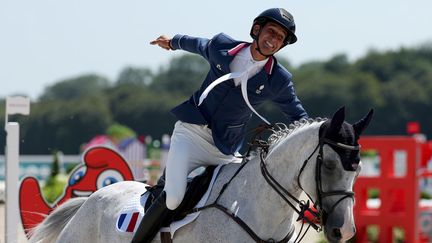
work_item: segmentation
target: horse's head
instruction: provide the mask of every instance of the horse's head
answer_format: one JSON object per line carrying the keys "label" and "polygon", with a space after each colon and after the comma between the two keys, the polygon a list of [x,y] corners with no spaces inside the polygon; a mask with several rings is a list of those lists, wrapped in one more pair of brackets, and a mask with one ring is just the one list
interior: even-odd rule
{"label": "horse's head", "polygon": [[331,120],[326,120],[321,126],[319,132],[319,144],[317,148],[318,152],[316,167],[316,192],[314,194],[318,209],[321,213],[325,236],[331,242],[342,242],[351,238],[355,233],[355,226],[353,218],[353,207],[354,201],[353,184],[361,169],[360,158],[360,148],[358,141],[361,134],[368,125],[372,117],[373,109],[363,118],[352,125],[344,121],[345,119],[345,108],[340,108],[333,116]]}

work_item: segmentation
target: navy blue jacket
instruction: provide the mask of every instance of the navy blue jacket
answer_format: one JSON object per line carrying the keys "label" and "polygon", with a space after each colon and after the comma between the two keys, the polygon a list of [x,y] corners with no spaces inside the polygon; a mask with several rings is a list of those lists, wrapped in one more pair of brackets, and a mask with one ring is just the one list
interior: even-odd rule
{"label": "navy blue jacket", "polygon": [[[213,139],[217,148],[225,154],[233,154],[241,148],[245,135],[246,123],[250,120],[252,113],[243,98],[241,92],[241,87],[235,85],[233,80],[228,80],[214,87],[200,106],[198,106],[199,97],[208,85],[218,78],[230,72],[229,66],[235,56],[241,49],[251,44],[235,40],[225,34],[221,33],[210,39],[193,37],[185,35],[176,35],[171,41],[172,49],[179,49],[201,55],[210,63],[210,69],[199,90],[194,93],[189,99],[171,110],[178,120],[194,124],[207,124],[211,128]],[[291,121],[307,118],[307,114],[296,95],[292,81],[292,76],[283,66],[279,65],[274,57],[270,57],[268,61],[260,72],[248,80],[247,86],[249,101],[255,109],[266,100],[272,100]]]}

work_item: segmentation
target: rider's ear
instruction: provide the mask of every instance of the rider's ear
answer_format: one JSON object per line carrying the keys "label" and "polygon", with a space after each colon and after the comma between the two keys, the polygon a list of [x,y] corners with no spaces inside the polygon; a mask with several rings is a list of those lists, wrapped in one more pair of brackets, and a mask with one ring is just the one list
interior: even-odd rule
{"label": "rider's ear", "polygon": [[259,32],[261,28],[261,26],[257,24],[255,24],[252,29],[253,33],[255,36],[258,35]]}
{"label": "rider's ear", "polygon": [[370,122],[372,118],[374,110],[372,109],[371,109],[366,116],[354,124],[353,123],[353,128],[355,132],[356,137],[358,138],[365,129],[366,129]]}
{"label": "rider's ear", "polygon": [[339,108],[334,114],[331,120],[330,128],[329,128],[332,132],[336,132],[340,131],[343,121],[344,123],[345,117],[345,108],[344,106],[340,108]]}

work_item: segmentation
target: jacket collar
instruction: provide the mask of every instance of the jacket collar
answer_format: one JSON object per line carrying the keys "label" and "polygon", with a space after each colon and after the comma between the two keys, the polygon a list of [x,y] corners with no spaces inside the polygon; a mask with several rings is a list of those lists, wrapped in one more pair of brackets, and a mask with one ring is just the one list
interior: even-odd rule
{"label": "jacket collar", "polygon": [[[239,44],[233,48],[227,51],[230,56],[235,56],[241,50],[246,47],[250,45],[252,43],[241,43]],[[267,62],[264,66],[264,69],[268,75],[271,75],[273,70],[274,63],[275,61],[273,56],[270,56]]]}

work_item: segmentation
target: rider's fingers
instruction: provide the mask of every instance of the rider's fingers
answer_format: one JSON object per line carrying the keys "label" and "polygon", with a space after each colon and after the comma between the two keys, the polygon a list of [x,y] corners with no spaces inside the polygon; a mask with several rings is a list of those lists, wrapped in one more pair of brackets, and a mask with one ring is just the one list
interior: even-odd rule
{"label": "rider's fingers", "polygon": [[150,44],[155,45],[155,44],[159,44],[165,39],[164,36],[160,36],[154,40],[150,42]]}
{"label": "rider's fingers", "polygon": [[151,41],[150,44],[152,45],[156,45],[156,44],[160,47],[167,50],[170,50],[170,47],[165,44],[164,42],[160,41]]}
{"label": "rider's fingers", "polygon": [[169,39],[165,36],[159,36],[157,39],[150,42],[151,45],[157,45],[166,50],[171,50],[170,46],[169,45]]}

